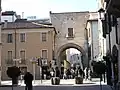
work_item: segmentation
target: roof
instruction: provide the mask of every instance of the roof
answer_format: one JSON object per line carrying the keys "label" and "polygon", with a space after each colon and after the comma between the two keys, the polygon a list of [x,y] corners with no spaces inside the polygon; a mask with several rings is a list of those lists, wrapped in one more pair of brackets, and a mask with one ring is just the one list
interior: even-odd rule
{"label": "roof", "polygon": [[[27,29],[40,28],[55,28],[51,25],[47,25],[35,23],[35,22],[24,21],[22,22],[5,22],[2,26],[2,29],[6,30],[7,29]],[[5,24],[6,23],[6,26]]]}
{"label": "roof", "polygon": [[29,20],[27,21],[38,23],[46,25],[52,25],[52,22],[51,24],[50,19],[37,19],[35,20]]}
{"label": "roof", "polygon": [[2,16],[9,15],[16,15],[16,12],[12,11],[4,11],[6,12],[2,12]]}
{"label": "roof", "polygon": [[89,11],[85,11],[75,12],[66,12],[54,13],[50,11],[49,13],[52,14],[66,14],[79,13],[89,13]]}

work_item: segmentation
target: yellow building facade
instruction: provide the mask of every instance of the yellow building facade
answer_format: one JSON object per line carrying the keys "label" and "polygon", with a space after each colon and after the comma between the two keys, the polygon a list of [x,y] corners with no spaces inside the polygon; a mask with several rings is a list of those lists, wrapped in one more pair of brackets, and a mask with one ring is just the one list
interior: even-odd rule
{"label": "yellow building facade", "polygon": [[15,65],[21,68],[22,69],[27,69],[27,71],[29,71],[33,74],[34,74],[36,78],[39,78],[40,71],[39,68],[40,68],[36,63],[35,66],[35,71],[33,71],[33,65],[32,61],[34,60],[37,61],[37,58],[40,57],[44,59],[44,61],[42,63],[44,67],[48,66],[49,68],[50,64],[49,62],[53,59],[54,43],[54,38],[56,33],[54,27],[53,27],[50,25],[45,25],[31,22],[25,21],[27,22],[5,22],[5,23],[2,27],[2,32],[1,36],[2,40],[2,54],[1,59],[2,57],[2,80],[4,80],[9,79],[6,73],[8,67]]}

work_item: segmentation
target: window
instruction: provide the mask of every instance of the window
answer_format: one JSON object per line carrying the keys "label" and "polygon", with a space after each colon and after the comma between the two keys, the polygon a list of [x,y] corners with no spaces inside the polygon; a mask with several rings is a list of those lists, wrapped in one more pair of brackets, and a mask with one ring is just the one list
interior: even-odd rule
{"label": "window", "polygon": [[47,58],[47,50],[42,50],[42,58]]}
{"label": "window", "polygon": [[25,63],[25,50],[22,50],[20,51],[21,63]]}
{"label": "window", "polygon": [[20,42],[25,42],[25,33],[21,33],[20,36]]}
{"label": "window", "polygon": [[68,28],[68,37],[73,37],[73,28]]}
{"label": "window", "polygon": [[47,37],[45,36],[47,36],[46,32],[43,32],[42,35],[42,40],[43,42],[47,41]]}
{"label": "window", "polygon": [[13,38],[12,34],[8,34],[7,41],[8,43],[12,43],[13,42]]}
{"label": "window", "polygon": [[12,64],[13,63],[12,58],[12,51],[8,51],[8,57],[7,64]]}

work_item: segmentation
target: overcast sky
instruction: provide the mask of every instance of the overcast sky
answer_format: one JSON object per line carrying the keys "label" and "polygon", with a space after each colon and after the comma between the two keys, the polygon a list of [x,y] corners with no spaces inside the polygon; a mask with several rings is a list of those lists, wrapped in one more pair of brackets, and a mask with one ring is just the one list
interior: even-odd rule
{"label": "overcast sky", "polygon": [[62,12],[72,12],[87,11],[97,11],[98,3],[97,5],[97,0],[2,0],[2,11],[15,11],[18,13],[16,14],[22,15],[22,12],[24,12],[24,17],[33,16],[37,16],[37,18],[49,18],[49,11],[51,11],[55,13]]}

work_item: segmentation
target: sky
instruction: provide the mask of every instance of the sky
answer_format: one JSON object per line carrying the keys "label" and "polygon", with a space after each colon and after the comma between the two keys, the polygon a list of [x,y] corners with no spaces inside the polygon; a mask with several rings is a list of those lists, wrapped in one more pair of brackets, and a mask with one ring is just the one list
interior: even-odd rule
{"label": "sky", "polygon": [[2,11],[16,11],[17,14],[22,15],[22,12],[24,12],[24,18],[31,16],[36,16],[38,18],[49,18],[49,11],[51,11],[55,13],[66,12],[73,12],[88,11],[97,11],[98,3],[97,5],[97,0],[2,0]]}

